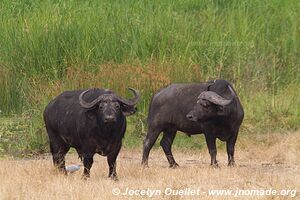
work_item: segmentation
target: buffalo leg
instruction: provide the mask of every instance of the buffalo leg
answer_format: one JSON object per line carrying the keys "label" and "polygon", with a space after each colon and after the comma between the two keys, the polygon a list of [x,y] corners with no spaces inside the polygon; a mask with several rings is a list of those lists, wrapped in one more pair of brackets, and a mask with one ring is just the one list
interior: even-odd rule
{"label": "buffalo leg", "polygon": [[93,164],[93,154],[89,153],[85,154],[83,156],[83,162],[84,168],[83,177],[85,178],[89,178],[90,176],[90,170]]}
{"label": "buffalo leg", "polygon": [[169,167],[171,168],[175,168],[179,166],[176,162],[173,156],[171,149],[171,147],[173,143],[174,139],[176,135],[176,130],[174,131],[164,131],[163,135],[163,139],[162,137],[160,144],[161,145],[169,163]]}
{"label": "buffalo leg", "polygon": [[211,159],[211,166],[216,167],[218,167],[218,164],[216,159],[217,153],[216,142],[216,138],[209,135],[205,135],[205,137],[207,145]]}
{"label": "buffalo leg", "polygon": [[114,180],[117,180],[116,165],[116,160],[120,150],[121,146],[115,151],[114,151],[107,156],[107,160],[109,167],[109,173],[108,177]]}
{"label": "buffalo leg", "polygon": [[226,140],[226,145],[228,157],[228,166],[234,166],[235,164],[234,156],[235,146],[236,141],[237,137],[238,136],[235,136],[231,137],[227,142]]}
{"label": "buffalo leg", "polygon": [[153,130],[149,128],[147,135],[144,141],[143,150],[142,162],[142,166],[147,167],[148,167],[148,160],[149,154],[151,149],[155,143],[161,131],[159,130]]}
{"label": "buffalo leg", "polygon": [[51,141],[50,139],[50,150],[52,155],[53,161],[54,166],[58,168],[59,170],[60,171],[66,174],[65,165],[65,156],[69,150],[70,148],[68,145],[59,140],[55,140],[54,142],[53,138]]}

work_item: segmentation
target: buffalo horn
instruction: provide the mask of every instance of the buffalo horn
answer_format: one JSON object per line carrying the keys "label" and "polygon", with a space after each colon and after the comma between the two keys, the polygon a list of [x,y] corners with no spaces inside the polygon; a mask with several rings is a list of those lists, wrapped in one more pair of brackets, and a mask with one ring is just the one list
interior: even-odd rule
{"label": "buffalo horn", "polygon": [[134,96],[134,98],[129,100],[127,100],[119,96],[117,97],[120,102],[124,104],[129,106],[133,106],[137,104],[140,99],[140,95],[138,91],[132,88],[128,88],[129,90],[133,92]]}
{"label": "buffalo horn", "polygon": [[212,91],[206,91],[202,92],[199,96],[198,99],[204,99],[209,101],[217,105],[224,106],[229,105],[232,101],[233,100],[228,100],[222,97],[216,93]]}
{"label": "buffalo horn", "polygon": [[102,95],[101,95],[97,98],[91,102],[85,102],[87,101],[83,100],[83,97],[89,90],[90,89],[86,90],[80,94],[79,99],[80,105],[84,108],[89,109],[93,107],[102,99]]}

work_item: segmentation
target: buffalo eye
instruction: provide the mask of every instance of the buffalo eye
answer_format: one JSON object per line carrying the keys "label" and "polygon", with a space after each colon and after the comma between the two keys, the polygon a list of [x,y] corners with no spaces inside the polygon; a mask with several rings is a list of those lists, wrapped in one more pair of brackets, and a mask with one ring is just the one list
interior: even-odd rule
{"label": "buffalo eye", "polygon": [[224,107],[222,106],[217,106],[217,108],[215,108],[219,111],[224,111]]}
{"label": "buffalo eye", "polygon": [[106,103],[100,103],[99,105],[99,109],[103,110],[101,109],[103,109],[105,105],[104,104]]}
{"label": "buffalo eye", "polygon": [[117,103],[115,103],[115,107],[116,109],[120,109],[120,105]]}
{"label": "buffalo eye", "polygon": [[204,102],[202,104],[203,107],[207,108],[209,106],[208,103]]}

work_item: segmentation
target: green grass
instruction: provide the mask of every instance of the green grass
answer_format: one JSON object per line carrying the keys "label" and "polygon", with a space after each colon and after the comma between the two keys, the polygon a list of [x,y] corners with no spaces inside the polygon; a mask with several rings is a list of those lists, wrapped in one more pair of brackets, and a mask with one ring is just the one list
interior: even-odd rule
{"label": "green grass", "polygon": [[[100,87],[111,88],[122,95],[127,95],[125,88],[131,86],[141,90],[143,96],[139,106],[140,113],[129,121],[128,139],[125,139],[125,146],[132,147],[139,146],[146,130],[145,118],[151,96],[158,89],[172,82],[181,82],[204,81],[209,79],[222,78],[232,81],[241,98],[245,109],[245,120],[241,131],[243,134],[292,131],[299,128],[300,110],[299,22],[300,4],[297,0],[211,0],[145,1],[123,0],[114,1],[78,0],[65,1],[61,0],[1,0],[0,6],[0,109],[5,116],[20,115],[28,117],[21,117],[28,128],[24,131],[14,130],[14,137],[28,138],[27,148],[33,150],[42,149],[44,130],[41,114],[48,101],[64,90],[95,86]],[[198,148],[193,139],[180,136],[175,142],[178,147],[186,146]]]}

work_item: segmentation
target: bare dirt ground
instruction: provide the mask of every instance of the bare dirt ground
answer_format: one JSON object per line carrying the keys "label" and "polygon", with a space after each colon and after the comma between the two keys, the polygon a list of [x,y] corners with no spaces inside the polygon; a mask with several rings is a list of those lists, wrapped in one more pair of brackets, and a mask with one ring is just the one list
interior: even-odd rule
{"label": "bare dirt ground", "polygon": [[[141,149],[137,150],[122,149],[118,159],[117,169],[119,181],[113,181],[107,178],[108,170],[106,158],[96,155],[94,164],[91,171],[91,178],[86,181],[81,179],[82,169],[67,176],[61,175],[53,168],[51,157],[46,155],[36,159],[19,159],[5,158],[0,161],[0,199],[149,199],[150,191],[159,190],[152,198],[157,199],[232,199],[234,192],[230,195],[210,195],[210,190],[218,189],[238,191],[243,189],[245,195],[238,195],[238,198],[247,199],[290,199],[293,195],[295,199],[300,199],[300,132],[286,134],[271,134],[260,136],[249,136],[239,139],[236,148],[236,167],[227,167],[227,157],[224,149],[219,149],[217,157],[221,168],[215,169],[209,166],[209,155],[206,149],[193,151],[189,150],[174,150],[174,155],[180,167],[176,169],[169,169],[167,161],[161,149],[152,150],[149,162],[150,168],[142,169],[140,165],[141,157]],[[268,188],[279,192],[284,189],[297,191],[297,193],[285,195],[249,195],[249,190],[268,190]],[[76,154],[69,154],[66,159],[68,165],[81,163]],[[198,190],[199,193],[193,195],[186,190]],[[127,189],[132,190],[131,194],[125,194]],[[183,190],[183,195],[176,194],[179,190]],[[121,193],[116,196],[112,193]]]}

